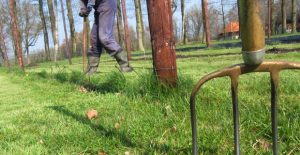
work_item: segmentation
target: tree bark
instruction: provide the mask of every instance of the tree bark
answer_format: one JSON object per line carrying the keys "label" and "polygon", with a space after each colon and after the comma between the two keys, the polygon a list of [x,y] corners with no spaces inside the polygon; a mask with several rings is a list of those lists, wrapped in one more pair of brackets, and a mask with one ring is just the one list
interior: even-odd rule
{"label": "tree bark", "polygon": [[125,36],[125,45],[126,47],[128,60],[131,60],[131,53],[132,49],[131,44],[131,40],[129,31],[128,22],[127,16],[126,5],[126,0],[121,0],[122,8],[123,18],[124,22]]}
{"label": "tree bark", "polygon": [[142,22],[143,22],[141,18],[142,15],[140,7],[141,7],[139,1],[141,0],[134,0],[135,6],[136,22],[136,28],[138,43],[138,48],[140,51],[144,51],[145,49],[144,50],[143,37],[143,31]]}
{"label": "tree bark", "polygon": [[49,61],[50,59],[50,55],[49,40],[47,27],[44,14],[43,7],[43,0],[39,0],[39,11],[42,24],[44,37],[44,44],[45,48],[46,60]]}
{"label": "tree bark", "polygon": [[142,32],[142,38],[144,45],[145,43],[145,29],[144,24],[143,20],[144,22],[143,17],[142,8],[141,1],[139,0],[138,2],[139,8],[141,15],[140,13],[141,17],[140,15],[141,22]]}
{"label": "tree bark", "polygon": [[296,0],[292,0],[292,33],[296,33],[297,32],[296,28],[297,22],[297,5]]}
{"label": "tree bark", "polygon": [[171,0],[147,0],[148,16],[149,20],[149,24],[151,36],[152,52],[153,60],[154,72],[157,78],[164,84],[172,86],[176,86],[177,82],[177,74],[176,59],[175,44],[175,40],[173,34],[172,14],[171,7]]}
{"label": "tree bark", "polygon": [[226,39],[226,27],[225,18],[224,5],[223,0],[221,0],[222,9],[222,13],[223,27],[223,35],[225,41]]}
{"label": "tree bark", "polygon": [[66,46],[66,53],[70,66],[72,63],[70,50],[69,47],[70,49],[69,43],[68,36],[67,32],[66,23],[65,17],[63,4],[62,0],[60,0],[62,14],[64,29],[65,36]]}
{"label": "tree bark", "polygon": [[3,62],[5,67],[9,67],[10,66],[8,57],[7,52],[7,47],[5,42],[4,31],[3,20],[0,16],[1,21],[0,22],[0,52],[2,56]]}
{"label": "tree bark", "polygon": [[124,42],[124,32],[123,28],[122,15],[120,0],[117,0],[117,10],[118,8],[117,13],[117,23],[118,35],[119,43],[123,46],[121,47],[125,47]]}
{"label": "tree bark", "polygon": [[210,27],[208,15],[208,4],[207,0],[202,0],[202,5],[203,23],[206,34],[206,41],[207,47],[210,47],[211,46],[210,39]]}
{"label": "tree bark", "polygon": [[282,0],[281,6],[282,14],[282,32],[283,34],[286,33],[287,26],[286,19],[287,21],[286,12],[286,0]]}
{"label": "tree bark", "polygon": [[17,13],[16,4],[15,0],[9,0],[9,6],[10,14],[12,22],[12,28],[13,39],[15,43],[17,55],[17,57],[20,69],[22,69],[24,72],[24,65],[22,53],[21,40],[20,31],[18,26],[18,22]]}
{"label": "tree bark", "polygon": [[54,55],[56,55],[56,62],[58,58],[59,43],[58,28],[58,7],[57,0],[54,0],[54,8],[56,20],[56,28],[55,37],[57,41],[57,44],[55,44],[55,48],[54,46],[56,52],[58,52]]}
{"label": "tree bark", "polygon": [[187,24],[185,14],[185,0],[181,0],[181,14],[182,20],[181,18],[182,26],[182,41],[184,45],[186,45],[188,41],[187,38],[187,30],[186,32]]}
{"label": "tree bark", "polygon": [[272,20],[272,0],[268,0],[268,39],[270,39],[271,34],[271,30],[272,24],[271,26]]}
{"label": "tree bark", "polygon": [[[56,36],[57,30],[56,17],[58,16],[55,16],[53,4],[53,1],[51,0],[47,0],[49,13],[50,17],[51,29],[52,35],[54,46],[55,47],[59,45],[57,45],[58,43],[58,38]],[[57,62],[57,58],[58,50],[59,49],[55,48],[54,55],[54,62]]]}
{"label": "tree bark", "polygon": [[71,53],[74,54],[76,53],[76,38],[75,34],[76,32],[75,30],[74,21],[72,7],[72,2],[71,0],[67,0],[66,2],[67,4],[68,16],[70,28],[71,42],[72,47],[71,49]]}

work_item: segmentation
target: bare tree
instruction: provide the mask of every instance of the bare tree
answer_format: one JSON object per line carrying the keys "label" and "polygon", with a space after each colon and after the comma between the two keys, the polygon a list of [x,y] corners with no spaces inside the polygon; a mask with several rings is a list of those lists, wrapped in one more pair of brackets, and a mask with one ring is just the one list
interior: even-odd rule
{"label": "bare tree", "polygon": [[286,19],[287,21],[286,12],[286,0],[282,0],[281,3],[282,18],[282,33],[286,33],[287,26]]}
{"label": "bare tree", "polygon": [[181,18],[182,26],[182,37],[183,35],[182,40],[182,42],[185,44],[187,44],[188,41],[187,36],[187,32],[186,27],[187,29],[187,23],[185,13],[185,0],[181,0],[181,14],[182,20]]}
{"label": "bare tree", "polygon": [[16,4],[15,0],[9,0],[9,6],[10,14],[12,21],[12,30],[13,38],[15,43],[17,55],[17,57],[19,64],[20,69],[24,70],[24,66],[22,52],[20,32],[18,25],[18,21],[17,14]]}
{"label": "bare tree", "polygon": [[221,0],[222,12],[223,28],[223,35],[224,33],[223,37],[224,35],[224,41],[226,38],[226,29],[225,16],[224,5],[225,5],[223,1],[224,0]]}
{"label": "bare tree", "polygon": [[297,7],[296,0],[292,0],[292,32],[295,33],[297,32],[296,28],[297,20]]}
{"label": "bare tree", "polygon": [[[56,34],[58,30],[57,31],[56,17],[54,12],[53,1],[51,0],[47,0],[48,5],[48,9],[50,16],[51,29],[52,35],[54,46],[55,47],[59,46],[58,45],[58,37],[57,39]],[[57,60],[58,48],[55,48],[54,55],[54,62],[58,61]]]}
{"label": "bare tree", "polygon": [[143,37],[143,30],[144,28],[142,26],[142,15],[140,2],[139,1],[141,0],[134,0],[135,7],[136,21],[136,28],[138,43],[138,48],[140,51],[144,51],[145,49],[144,50]]}
{"label": "bare tree", "polygon": [[75,32],[76,34],[74,23],[73,13],[72,6],[72,1],[70,0],[68,0],[66,1],[67,5],[68,15],[70,30],[71,40],[71,44],[72,48],[71,49],[71,53],[74,54],[76,53],[76,41]]}
{"label": "bare tree", "polygon": [[208,11],[208,5],[207,0],[202,0],[202,7],[203,23],[206,35],[206,41],[207,47],[208,47],[212,46],[210,44],[210,28],[209,24]]}
{"label": "bare tree", "polygon": [[32,5],[32,2],[28,0],[24,0],[23,2],[22,0],[22,5],[20,6],[23,11],[23,12],[19,14],[20,19],[21,31],[22,37],[22,41],[24,45],[26,54],[27,54],[27,64],[31,64],[29,53],[30,53],[29,48],[35,45],[42,29],[42,25],[41,25],[39,20],[36,14],[38,14],[38,8],[34,5]]}
{"label": "bare tree", "polygon": [[44,44],[45,48],[46,60],[50,60],[50,55],[49,40],[47,26],[44,13],[43,6],[43,0],[39,0],[39,12],[42,24],[44,37]]}
{"label": "bare tree", "polygon": [[7,35],[6,36],[4,25],[4,17],[3,19],[4,9],[2,2],[0,5],[0,14],[1,12],[2,16],[0,16],[0,53],[2,57],[3,61],[5,67],[9,67],[10,66],[7,52],[7,48],[6,41],[5,39]]}
{"label": "bare tree", "polygon": [[69,43],[68,36],[67,32],[66,23],[65,17],[63,4],[62,0],[60,0],[61,8],[62,15],[64,28],[65,37],[66,45],[66,53],[70,66],[72,63],[70,50],[69,47],[70,49]]}
{"label": "bare tree", "polygon": [[187,27],[186,32],[191,36],[194,41],[199,41],[200,37],[200,33],[202,28],[203,23],[202,18],[202,14],[200,9],[196,7],[193,7],[187,11],[186,15],[187,23]]}
{"label": "bare tree", "polygon": [[126,6],[126,0],[121,0],[122,8],[123,18],[124,22],[125,36],[125,45],[126,47],[128,60],[131,60],[131,49],[132,51],[131,42],[129,30],[128,23],[127,15]]}

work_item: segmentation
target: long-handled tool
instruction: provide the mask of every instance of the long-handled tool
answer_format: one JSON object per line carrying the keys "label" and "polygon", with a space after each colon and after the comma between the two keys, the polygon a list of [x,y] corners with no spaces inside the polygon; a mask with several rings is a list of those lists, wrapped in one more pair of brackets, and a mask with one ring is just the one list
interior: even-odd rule
{"label": "long-handled tool", "polygon": [[280,71],[288,69],[300,69],[300,63],[298,62],[269,61],[264,61],[265,49],[265,39],[264,26],[262,21],[261,16],[262,9],[261,0],[239,0],[240,18],[240,28],[242,40],[242,48],[243,54],[244,64],[239,64],[214,72],[203,77],[197,84],[194,88],[191,95],[190,102],[191,117],[192,131],[192,151],[194,155],[198,155],[197,140],[197,129],[196,118],[195,97],[198,92],[203,84],[210,80],[215,78],[229,76],[231,79],[231,89],[232,93],[233,113],[234,137],[234,148],[235,154],[239,155],[240,153],[239,119],[238,96],[238,79],[240,75],[255,72],[270,72],[271,88],[271,110],[273,151],[273,155],[278,155],[279,151],[278,146],[278,131],[277,126],[278,122],[277,115],[277,102],[278,96],[277,91],[279,83],[279,75]]}

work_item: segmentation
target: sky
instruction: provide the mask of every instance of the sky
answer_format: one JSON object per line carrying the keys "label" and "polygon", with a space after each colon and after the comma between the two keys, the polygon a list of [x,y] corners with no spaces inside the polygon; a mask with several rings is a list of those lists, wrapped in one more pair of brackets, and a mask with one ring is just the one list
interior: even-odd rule
{"label": "sky", "polygon": [[[127,12],[129,25],[135,28],[136,23],[135,19],[135,15],[134,8],[133,0],[127,0],[126,3]],[[75,21],[75,26],[76,32],[81,32],[83,28],[83,25],[82,18],[78,16],[79,11],[79,7],[76,11],[74,6],[74,10],[73,9]],[[64,34],[64,29],[62,19],[60,6],[59,8],[59,12],[58,25],[59,25],[58,29],[59,39],[60,43],[62,43],[65,37]],[[43,35],[41,35],[38,40],[35,47],[31,47],[31,51],[35,51],[40,50],[44,48],[44,44]],[[200,0],[186,0],[186,9],[187,9],[194,6],[199,6],[199,8],[201,4]],[[145,1],[142,1],[143,8],[142,13],[143,11],[143,16],[144,22],[148,22],[147,17],[148,19]],[[181,18],[180,11],[180,2],[178,7],[177,10],[174,14],[174,18],[180,19]],[[53,43],[50,28],[49,30],[49,34],[50,48],[53,47]],[[91,13],[89,17],[91,22],[91,27],[93,23],[93,13]],[[68,20],[66,15],[68,33],[69,33],[69,27]],[[66,8],[65,6],[65,16],[66,14],[67,16]],[[148,26],[148,23],[144,24]],[[73,4],[74,5],[79,5],[77,4]]]}

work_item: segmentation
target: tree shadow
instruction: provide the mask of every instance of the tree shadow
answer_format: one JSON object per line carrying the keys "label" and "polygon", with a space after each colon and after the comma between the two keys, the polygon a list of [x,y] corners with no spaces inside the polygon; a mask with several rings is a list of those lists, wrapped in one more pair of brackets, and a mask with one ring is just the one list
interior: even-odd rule
{"label": "tree shadow", "polygon": [[102,125],[93,123],[85,117],[77,114],[69,110],[63,106],[50,106],[47,108],[49,108],[62,114],[72,118],[78,122],[83,124],[85,125],[89,125],[95,132],[98,136],[103,136],[110,139],[116,138],[120,139],[120,141],[124,146],[129,147],[135,147],[138,145],[131,141],[129,137],[123,133],[118,131],[115,129],[107,129],[102,126]]}

